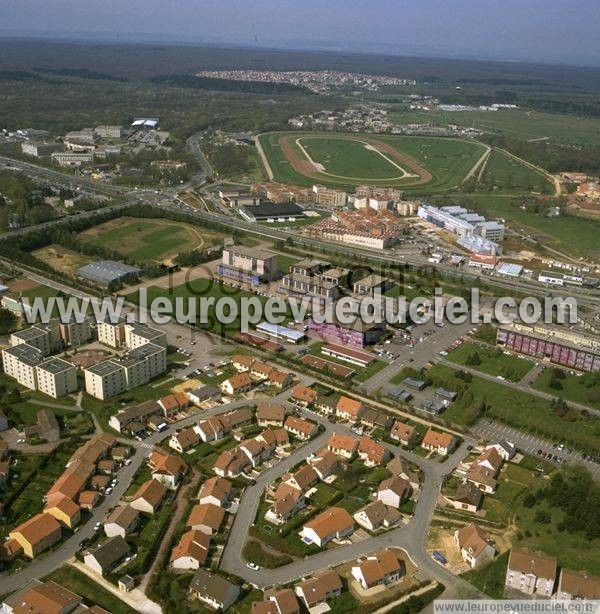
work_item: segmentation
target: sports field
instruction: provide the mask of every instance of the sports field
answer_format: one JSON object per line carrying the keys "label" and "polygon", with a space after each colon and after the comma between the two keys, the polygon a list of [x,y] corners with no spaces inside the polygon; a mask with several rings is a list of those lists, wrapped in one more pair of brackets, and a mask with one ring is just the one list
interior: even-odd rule
{"label": "sports field", "polygon": [[84,242],[114,250],[139,262],[154,260],[159,262],[171,260],[178,253],[194,249],[202,249],[215,244],[221,236],[216,232],[166,220],[121,217],[88,229],[78,235],[78,239]]}
{"label": "sports field", "polygon": [[311,185],[315,183],[350,188],[362,184],[402,187],[414,193],[435,191],[442,192],[456,188],[475,167],[487,149],[480,143],[458,139],[329,133],[275,132],[260,135],[259,140],[268,168],[275,181],[300,185]]}

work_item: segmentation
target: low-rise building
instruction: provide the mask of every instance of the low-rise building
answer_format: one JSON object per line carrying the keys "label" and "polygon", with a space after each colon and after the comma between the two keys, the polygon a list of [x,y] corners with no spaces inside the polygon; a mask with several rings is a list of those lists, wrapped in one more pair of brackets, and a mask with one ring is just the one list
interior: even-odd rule
{"label": "low-rise building", "polygon": [[221,383],[220,386],[222,392],[229,395],[240,394],[250,391],[253,385],[253,381],[248,373],[242,372],[228,378]]}
{"label": "low-rise building", "polygon": [[553,594],[557,570],[557,562],[555,558],[541,553],[535,553],[525,549],[513,548],[510,552],[505,581],[505,586],[527,594],[534,594],[549,597]]}
{"label": "low-rise building", "polygon": [[306,441],[314,437],[318,434],[318,426],[310,421],[294,417],[295,416],[288,416],[284,425],[285,430],[292,434],[299,439]]}
{"label": "low-rise building", "polygon": [[204,482],[200,490],[198,497],[200,503],[205,505],[209,503],[223,507],[225,507],[234,497],[235,490],[232,484],[229,480],[216,476],[208,479]]}
{"label": "low-rise building", "polygon": [[150,514],[154,514],[167,496],[167,489],[158,480],[151,479],[140,486],[131,499],[130,506],[136,510]]}
{"label": "low-rise building", "polygon": [[331,436],[328,442],[328,450],[339,456],[349,460],[350,459],[354,458],[357,452],[359,444],[358,438],[351,436],[347,436],[337,432],[334,432]]}
{"label": "low-rise building", "polygon": [[123,505],[115,508],[108,516],[103,525],[105,534],[110,537],[120,536],[124,538],[129,534],[134,532],[138,528],[140,515],[138,510],[128,505]]}
{"label": "low-rise building", "polygon": [[315,544],[321,548],[334,539],[342,539],[351,535],[354,530],[354,521],[352,517],[345,509],[337,507],[330,507],[303,526],[301,534],[304,540]]}
{"label": "low-rise building", "polygon": [[406,572],[404,561],[399,559],[393,550],[383,550],[366,557],[362,560],[357,561],[357,564],[351,568],[351,574],[364,590],[382,585],[386,586],[398,581]]}
{"label": "low-rise building", "polygon": [[309,610],[334,598],[341,594],[343,586],[340,576],[334,570],[328,570],[323,572],[315,574],[310,578],[296,585],[294,590],[296,594],[301,601]]}
{"label": "low-rise building", "polygon": [[388,528],[398,523],[401,517],[397,510],[391,507],[387,506],[379,499],[368,504],[354,513],[353,517],[360,526],[370,531],[375,531],[383,527]]}
{"label": "low-rise building", "polygon": [[33,558],[42,552],[61,540],[62,532],[60,523],[51,515],[47,513],[39,513],[12,530],[9,534],[10,539],[16,540],[22,548],[24,554],[30,558]]}
{"label": "low-rise building", "polygon": [[394,423],[390,432],[390,437],[395,440],[406,446],[412,445],[416,437],[416,432],[415,428],[397,419]]}
{"label": "low-rise building", "polygon": [[493,559],[496,552],[488,536],[481,528],[474,524],[470,523],[464,527],[456,530],[454,534],[455,543],[459,550],[463,559],[473,568],[480,567]]}
{"label": "low-rise building", "polygon": [[178,542],[173,549],[170,558],[171,565],[176,569],[198,569],[206,563],[210,545],[210,537],[201,531],[191,530],[183,534]]}
{"label": "low-rise building", "polygon": [[116,536],[108,539],[93,550],[83,556],[84,564],[100,575],[104,575],[109,573],[123,562],[131,553],[129,546],[125,540],[120,536]]}
{"label": "low-rise building", "polygon": [[400,477],[395,477],[393,476],[381,482],[376,494],[377,499],[386,505],[391,507],[398,508],[407,500],[409,499],[412,492],[412,489],[408,481]]}
{"label": "low-rise building", "polygon": [[283,426],[285,418],[285,409],[283,405],[275,403],[262,403],[257,406],[255,414],[259,426]]}
{"label": "low-rise building", "polygon": [[190,586],[190,591],[199,599],[215,610],[219,610],[226,611],[237,599],[240,593],[240,587],[218,575],[203,569],[198,569],[191,581]]}
{"label": "low-rise building", "polygon": [[425,435],[420,446],[427,450],[435,452],[441,455],[448,455],[453,448],[456,442],[454,437],[448,433],[440,433],[430,428]]}
{"label": "low-rise building", "polygon": [[600,577],[591,575],[586,571],[574,571],[566,568],[562,568],[560,574],[556,598],[560,600],[596,600],[600,599]]}

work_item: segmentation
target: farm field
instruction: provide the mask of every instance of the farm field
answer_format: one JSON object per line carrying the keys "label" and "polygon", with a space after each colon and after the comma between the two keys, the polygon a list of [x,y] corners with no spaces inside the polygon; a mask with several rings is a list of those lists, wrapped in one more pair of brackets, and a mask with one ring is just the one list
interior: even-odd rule
{"label": "farm field", "polygon": [[600,145],[600,120],[559,114],[520,110],[516,109],[495,112],[477,111],[450,112],[446,111],[436,111],[426,112],[422,111],[389,113],[391,121],[400,124],[436,122],[443,125],[452,124],[471,127],[492,132],[496,132],[526,140],[537,139],[551,139],[568,144],[588,145],[595,146]]}
{"label": "farm field", "polygon": [[215,232],[165,220],[122,217],[104,223],[84,231],[77,236],[80,241],[96,246],[110,249],[129,257],[138,262],[153,260],[158,261],[170,260],[178,253],[194,249],[202,249],[215,244],[221,236]]}
{"label": "farm field", "polygon": [[311,185],[317,182],[337,187],[351,188],[365,182],[372,185],[398,186],[409,189],[412,193],[437,191],[441,192],[457,188],[485,151],[483,144],[465,140],[424,137],[407,137],[384,135],[361,135],[314,133],[293,133],[277,132],[260,135],[259,139],[275,180],[300,185]]}

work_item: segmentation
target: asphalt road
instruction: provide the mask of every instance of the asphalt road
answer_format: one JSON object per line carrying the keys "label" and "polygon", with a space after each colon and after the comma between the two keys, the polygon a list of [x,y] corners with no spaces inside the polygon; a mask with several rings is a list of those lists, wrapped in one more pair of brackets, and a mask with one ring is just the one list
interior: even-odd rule
{"label": "asphalt road", "polygon": [[407,551],[416,564],[448,587],[455,588],[460,585],[463,590],[470,590],[477,596],[477,591],[433,561],[426,551],[425,544],[431,518],[435,509],[443,478],[447,474],[452,472],[468,453],[467,447],[475,442],[468,439],[443,463],[421,457],[398,447],[385,444],[393,454],[402,456],[422,468],[424,479],[412,520],[405,526],[359,542],[330,549],[276,569],[261,569],[257,571],[248,568],[242,554],[249,528],[253,524],[264,492],[267,486],[279,478],[292,467],[315,451],[323,447],[331,432],[335,431],[352,434],[346,424],[331,424],[325,419],[310,412],[301,411],[307,418],[321,422],[325,427],[325,432],[297,450],[284,460],[262,473],[257,479],[255,484],[244,491],[221,561],[220,566],[224,571],[239,576],[261,588],[286,583],[320,570],[336,566],[385,547],[400,547]]}

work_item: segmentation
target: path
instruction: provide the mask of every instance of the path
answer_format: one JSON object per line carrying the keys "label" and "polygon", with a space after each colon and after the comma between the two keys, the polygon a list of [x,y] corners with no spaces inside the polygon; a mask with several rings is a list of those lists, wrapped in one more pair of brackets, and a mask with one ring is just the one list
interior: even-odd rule
{"label": "path", "polygon": [[138,612],[145,614],[158,614],[162,613],[162,607],[157,603],[152,601],[138,588],[132,590],[128,592],[123,592],[85,565],[75,559],[71,559],[68,563],[107,591],[109,592]]}
{"label": "path", "polygon": [[157,568],[162,561],[162,556],[167,549],[176,527],[186,511],[186,507],[185,503],[187,495],[191,490],[197,490],[201,476],[200,472],[196,469],[194,469],[189,482],[180,488],[175,501],[175,510],[170,519],[169,524],[163,536],[156,555],[150,568],[141,581],[139,585],[140,590],[145,593],[148,585],[156,572]]}

